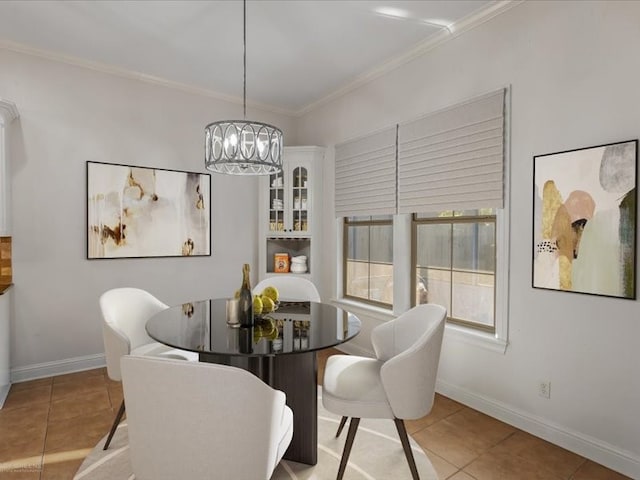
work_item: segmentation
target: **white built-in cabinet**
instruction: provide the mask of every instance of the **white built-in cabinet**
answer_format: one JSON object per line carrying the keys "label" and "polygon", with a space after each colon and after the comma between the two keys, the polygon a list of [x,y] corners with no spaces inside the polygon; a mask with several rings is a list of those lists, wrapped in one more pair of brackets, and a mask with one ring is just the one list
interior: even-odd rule
{"label": "white built-in cabinet", "polygon": [[[11,200],[10,185],[10,163],[8,143],[8,130],[11,124],[18,116],[18,112],[14,104],[0,98],[0,236],[11,236],[10,209]],[[0,294],[0,408],[2,407],[10,388],[10,334],[9,327],[10,323],[11,301],[12,290],[10,286]]]}
{"label": "white built-in cabinet", "polygon": [[322,190],[322,171],[325,148],[313,146],[302,147],[285,147],[283,155],[283,171],[277,174],[261,177],[259,199],[259,279],[278,274],[274,272],[274,254],[279,253],[287,253],[291,256],[306,255],[308,272],[297,274],[319,283],[319,264],[321,248],[320,228],[322,200],[319,195]]}
{"label": "white built-in cabinet", "polygon": [[11,385],[10,376],[10,345],[9,341],[10,335],[10,316],[11,308],[12,286],[0,293],[0,407],[1,409],[8,394]]}
{"label": "white built-in cabinet", "polygon": [[4,100],[0,98],[0,236],[9,236],[11,228],[10,209],[11,198],[10,187],[10,165],[8,143],[8,130],[11,124],[18,116],[18,112],[14,103]]}

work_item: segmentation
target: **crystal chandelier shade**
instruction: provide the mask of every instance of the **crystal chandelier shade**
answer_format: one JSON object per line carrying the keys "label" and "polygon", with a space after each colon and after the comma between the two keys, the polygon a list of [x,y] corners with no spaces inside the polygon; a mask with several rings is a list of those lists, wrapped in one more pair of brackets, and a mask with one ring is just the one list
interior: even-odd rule
{"label": "crystal chandelier shade", "polygon": [[205,166],[208,170],[219,173],[238,175],[264,175],[278,173],[282,168],[282,160],[283,138],[282,131],[274,126],[263,123],[246,120],[226,120],[212,123],[205,127]]}
{"label": "crystal chandelier shade", "polygon": [[244,120],[224,120],[211,123],[205,127],[205,168],[213,172],[234,175],[266,175],[280,172],[282,168],[283,135],[280,129],[268,124],[246,120],[246,0],[243,1],[243,98]]}

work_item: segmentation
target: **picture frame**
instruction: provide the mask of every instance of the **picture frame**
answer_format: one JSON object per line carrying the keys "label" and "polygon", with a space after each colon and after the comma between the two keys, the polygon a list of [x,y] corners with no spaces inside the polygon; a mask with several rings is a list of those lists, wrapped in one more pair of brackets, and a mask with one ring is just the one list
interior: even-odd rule
{"label": "picture frame", "polygon": [[637,192],[638,139],[534,156],[533,191],[533,248],[532,287],[636,300]]}
{"label": "picture frame", "polygon": [[138,166],[86,161],[87,184],[87,259],[145,258],[159,257],[211,256],[211,175],[184,171]]}

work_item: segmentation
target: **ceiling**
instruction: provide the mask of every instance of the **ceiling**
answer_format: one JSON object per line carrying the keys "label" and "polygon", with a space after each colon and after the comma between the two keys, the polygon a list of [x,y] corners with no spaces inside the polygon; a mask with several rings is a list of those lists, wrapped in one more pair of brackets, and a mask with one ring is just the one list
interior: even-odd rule
{"label": "ceiling", "polygon": [[[409,54],[454,35],[461,26],[491,14],[501,2],[480,0],[406,1],[328,0],[247,0],[247,103],[290,114],[300,113],[393,66]],[[240,0],[214,1],[6,1],[0,1],[0,46],[29,52],[46,53],[63,60],[84,63],[123,74],[131,74],[241,102],[243,89],[243,6]]]}

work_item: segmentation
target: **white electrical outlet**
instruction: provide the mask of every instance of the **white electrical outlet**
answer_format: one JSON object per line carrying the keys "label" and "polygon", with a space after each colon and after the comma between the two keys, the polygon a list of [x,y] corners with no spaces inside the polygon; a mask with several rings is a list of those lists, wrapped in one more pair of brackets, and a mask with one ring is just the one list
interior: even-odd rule
{"label": "white electrical outlet", "polygon": [[548,381],[540,381],[538,385],[538,392],[540,396],[545,398],[550,399],[550,393],[551,383]]}

